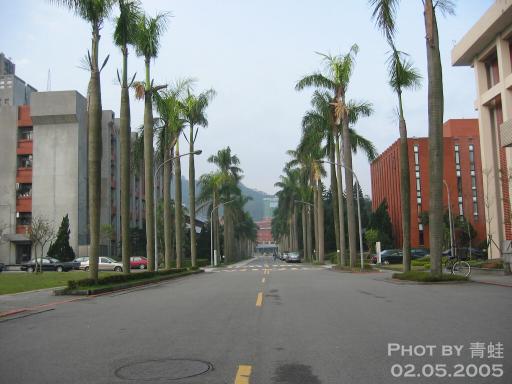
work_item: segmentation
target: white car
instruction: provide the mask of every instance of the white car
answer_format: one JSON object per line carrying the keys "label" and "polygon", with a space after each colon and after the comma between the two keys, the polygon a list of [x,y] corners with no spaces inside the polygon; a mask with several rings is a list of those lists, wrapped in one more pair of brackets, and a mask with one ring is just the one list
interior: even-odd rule
{"label": "white car", "polygon": [[[123,267],[122,263],[116,261],[108,257],[99,257],[98,264],[98,270],[103,271],[110,271],[121,272],[123,271]],[[87,260],[82,263],[81,262],[80,269],[81,269],[85,270],[83,271],[88,271],[89,269],[89,260],[87,257]]]}

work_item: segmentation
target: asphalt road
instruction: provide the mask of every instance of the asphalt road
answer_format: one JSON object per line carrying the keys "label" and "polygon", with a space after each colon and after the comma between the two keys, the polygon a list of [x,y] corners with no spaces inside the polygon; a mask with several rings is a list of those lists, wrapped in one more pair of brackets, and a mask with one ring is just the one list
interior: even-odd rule
{"label": "asphalt road", "polygon": [[[289,383],[300,384],[381,383],[512,383],[512,292],[510,288],[470,283],[439,285],[398,284],[390,281],[388,273],[346,274],[308,265],[283,265],[282,261],[274,264],[271,257],[261,257],[245,265],[226,268],[149,287],[65,303],[39,313],[0,320],[0,383],[217,383],[254,384]],[[400,355],[400,350],[388,354],[388,349],[399,345],[412,346],[430,345],[434,356],[412,357]],[[461,357],[440,356],[442,345],[462,345]],[[393,365],[395,375],[408,364],[414,364],[413,378],[395,378],[391,372]],[[501,378],[492,377],[492,364],[502,364],[504,372]],[[443,378],[430,377],[430,369],[443,369],[435,364],[446,364],[447,372],[437,371]],[[475,342],[485,343],[485,351],[477,344],[472,359],[469,346]],[[494,346],[494,358],[490,358],[489,343]],[[430,349],[417,347],[412,350],[419,353]],[[498,341],[505,346],[501,357]],[[454,378],[457,372],[464,374],[465,378]]]}

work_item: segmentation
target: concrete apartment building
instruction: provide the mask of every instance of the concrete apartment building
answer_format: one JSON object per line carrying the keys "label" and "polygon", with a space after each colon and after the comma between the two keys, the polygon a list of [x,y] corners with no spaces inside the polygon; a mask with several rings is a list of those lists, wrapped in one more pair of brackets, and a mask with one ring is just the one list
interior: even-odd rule
{"label": "concrete apartment building", "polygon": [[[478,119],[455,119],[446,121],[443,127],[444,141],[444,177],[450,193],[450,206],[454,219],[463,215],[471,224],[477,233],[476,238],[472,239],[472,246],[478,246],[480,242],[486,238],[484,195],[484,189],[482,181],[482,173],[478,124]],[[403,242],[402,229],[402,207],[400,193],[400,159],[399,140],[397,140],[371,163],[372,207],[374,211],[386,199],[388,206],[388,212],[391,218],[393,239],[396,247],[400,248]],[[410,183],[411,239],[411,247],[429,247],[429,236],[428,229],[421,221],[422,214],[429,211],[429,149],[428,138],[408,138]],[[445,208],[448,208],[448,194],[445,188],[443,198]]]}
{"label": "concrete apartment building", "polygon": [[[17,264],[31,258],[31,246],[27,233],[33,217],[43,217],[49,220],[57,229],[63,217],[68,213],[70,222],[70,243],[77,256],[87,255],[89,242],[88,229],[87,148],[87,99],[75,91],[38,92],[29,85],[14,87],[0,75],[0,89],[4,102],[0,107],[0,145],[2,156],[0,167],[0,262],[8,264]],[[100,255],[117,255],[117,247],[120,241],[120,201],[119,122],[112,111],[103,111],[102,124],[103,155],[101,169],[101,225],[111,225],[114,233],[112,240],[103,236],[101,240]],[[134,202],[131,225],[142,228],[143,204]],[[137,176],[133,176],[133,198],[143,201],[143,196]]]}
{"label": "concrete apartment building", "polygon": [[475,70],[477,94],[474,107],[479,111],[479,123],[481,147],[482,168],[489,185],[484,192],[487,205],[487,232],[492,238],[496,246],[490,246],[489,257],[499,257],[497,250],[505,240],[512,240],[512,231],[510,198],[511,194],[512,146],[512,0],[497,0],[455,46],[452,51],[452,65],[457,66],[470,66]]}

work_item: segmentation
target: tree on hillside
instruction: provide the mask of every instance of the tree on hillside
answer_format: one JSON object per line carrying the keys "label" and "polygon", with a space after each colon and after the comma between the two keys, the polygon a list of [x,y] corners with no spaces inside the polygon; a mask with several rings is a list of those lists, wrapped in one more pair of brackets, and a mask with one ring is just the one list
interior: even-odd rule
{"label": "tree on hillside", "polygon": [[69,218],[67,214],[63,218],[60,227],[59,227],[55,241],[51,244],[47,253],[48,256],[55,258],[61,261],[72,261],[75,257],[75,253],[73,249],[69,243],[70,233]]}

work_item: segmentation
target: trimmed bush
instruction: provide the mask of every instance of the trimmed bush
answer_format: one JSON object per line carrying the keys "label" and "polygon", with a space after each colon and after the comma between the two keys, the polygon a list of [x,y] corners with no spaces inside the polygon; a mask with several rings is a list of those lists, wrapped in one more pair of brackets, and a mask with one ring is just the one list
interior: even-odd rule
{"label": "trimmed bush", "polygon": [[113,275],[102,277],[97,280],[91,279],[90,278],[78,280],[70,280],[67,285],[69,289],[77,289],[83,287],[106,285],[116,283],[122,283],[130,281],[143,280],[152,278],[160,276],[163,276],[180,273],[187,271],[187,268],[182,268],[178,269],[173,269],[154,272],[145,272]]}
{"label": "trimmed bush", "polygon": [[447,274],[443,274],[440,276],[435,276],[428,272],[418,271],[411,271],[404,273],[395,273],[391,276],[395,279],[410,281],[425,282],[433,282],[456,281],[468,281],[468,278],[463,276]]}

